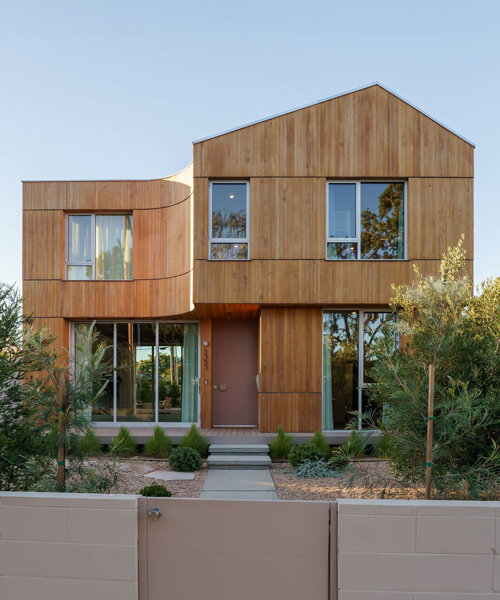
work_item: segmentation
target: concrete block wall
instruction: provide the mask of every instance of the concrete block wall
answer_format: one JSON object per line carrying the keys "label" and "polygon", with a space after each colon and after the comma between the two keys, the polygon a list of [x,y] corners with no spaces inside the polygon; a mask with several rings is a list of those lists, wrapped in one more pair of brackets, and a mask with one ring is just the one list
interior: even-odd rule
{"label": "concrete block wall", "polygon": [[338,600],[485,600],[500,599],[500,502],[494,502],[339,500],[337,504],[338,515],[337,528]]}
{"label": "concrete block wall", "polygon": [[0,598],[7,600],[53,600],[67,598],[74,600],[87,600],[91,598],[104,598],[108,600],[138,600],[138,550],[137,497],[125,495],[8,493],[0,492]]}

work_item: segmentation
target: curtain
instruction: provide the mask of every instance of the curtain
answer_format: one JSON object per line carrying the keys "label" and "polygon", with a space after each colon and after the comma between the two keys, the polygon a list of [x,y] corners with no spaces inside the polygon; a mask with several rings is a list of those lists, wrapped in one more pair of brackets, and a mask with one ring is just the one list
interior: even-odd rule
{"label": "curtain", "polygon": [[323,401],[322,416],[322,426],[323,430],[334,430],[332,403],[332,380],[331,357],[331,350],[327,341],[327,337],[323,336],[323,376],[322,397]]}
{"label": "curtain", "polygon": [[198,419],[198,326],[195,324],[184,324],[183,340],[182,389],[182,414],[181,418],[182,422],[196,422]]}
{"label": "curtain", "polygon": [[96,215],[96,279],[103,279],[120,280],[132,278],[132,215]]}

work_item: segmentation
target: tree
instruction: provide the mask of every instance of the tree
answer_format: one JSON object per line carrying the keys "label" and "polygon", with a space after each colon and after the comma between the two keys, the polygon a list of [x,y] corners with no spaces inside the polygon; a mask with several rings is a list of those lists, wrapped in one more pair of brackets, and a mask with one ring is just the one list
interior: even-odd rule
{"label": "tree", "polygon": [[[374,350],[375,361],[370,373],[374,381],[370,389],[371,398],[382,408],[382,416],[376,425],[388,441],[388,457],[395,472],[413,483],[422,483],[425,472],[425,455],[427,420],[428,365],[435,366],[433,466],[432,483],[438,495],[473,499],[497,497],[500,491],[500,452],[499,445],[500,423],[500,361],[499,357],[500,333],[500,279],[486,281],[474,297],[471,277],[465,272],[466,256],[462,238],[456,247],[448,249],[441,262],[439,276],[424,275],[415,269],[416,279],[411,285],[394,287],[391,307],[399,313],[396,324],[388,323]],[[402,336],[402,343],[398,345],[397,336]]]}

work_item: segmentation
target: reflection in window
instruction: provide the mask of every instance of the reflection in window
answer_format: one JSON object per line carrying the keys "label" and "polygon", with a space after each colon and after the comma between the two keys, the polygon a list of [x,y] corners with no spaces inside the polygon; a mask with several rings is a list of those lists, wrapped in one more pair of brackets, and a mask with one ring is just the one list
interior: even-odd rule
{"label": "reflection in window", "polygon": [[373,349],[380,337],[386,334],[385,325],[394,321],[394,314],[387,312],[343,311],[325,311],[323,317],[323,430],[344,429],[352,418],[351,411],[366,411],[375,409],[370,404],[366,391],[371,382],[370,369],[374,363]]}
{"label": "reflection in window", "polygon": [[248,184],[244,182],[211,182],[210,187],[210,259],[232,260],[248,259]]}

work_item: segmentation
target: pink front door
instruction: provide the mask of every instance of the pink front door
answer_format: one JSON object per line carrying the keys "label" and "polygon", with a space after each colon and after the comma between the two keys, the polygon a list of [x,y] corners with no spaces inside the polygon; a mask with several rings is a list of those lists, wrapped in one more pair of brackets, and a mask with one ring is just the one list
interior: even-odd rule
{"label": "pink front door", "polygon": [[238,322],[224,321],[214,321],[212,335],[212,400],[213,426],[243,426],[257,426],[257,386],[256,382],[257,368],[258,330],[256,321],[242,321]]}

